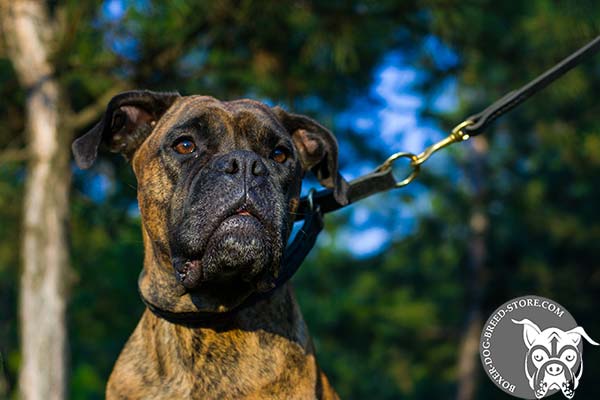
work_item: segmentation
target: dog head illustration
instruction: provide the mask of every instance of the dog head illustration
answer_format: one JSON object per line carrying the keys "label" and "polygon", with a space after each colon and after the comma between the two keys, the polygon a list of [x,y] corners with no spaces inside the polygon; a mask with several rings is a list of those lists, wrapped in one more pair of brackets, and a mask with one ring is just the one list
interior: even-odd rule
{"label": "dog head illustration", "polygon": [[586,334],[582,327],[576,327],[568,331],[563,331],[557,328],[551,327],[542,331],[536,324],[526,318],[520,321],[512,320],[515,324],[523,325],[523,339],[528,350],[525,359],[525,371],[531,388],[534,392],[537,399],[542,399],[550,390],[560,390],[566,398],[571,399],[574,395],[583,371],[582,355],[578,347],[583,336],[590,344],[599,345]]}

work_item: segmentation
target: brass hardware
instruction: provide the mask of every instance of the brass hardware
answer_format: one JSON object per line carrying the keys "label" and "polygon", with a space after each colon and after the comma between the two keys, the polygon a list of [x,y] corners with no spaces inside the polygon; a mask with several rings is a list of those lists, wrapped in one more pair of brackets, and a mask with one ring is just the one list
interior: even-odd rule
{"label": "brass hardware", "polygon": [[464,141],[470,138],[470,135],[463,132],[463,128],[473,124],[474,122],[470,120],[465,120],[452,129],[451,134],[445,138],[438,142],[430,146],[417,156],[417,160],[412,163],[416,166],[420,165],[429,159],[430,156],[436,152],[454,143]]}
{"label": "brass hardware", "polygon": [[450,135],[436,143],[426,148],[424,151],[417,155],[409,152],[400,152],[393,154],[380,165],[375,171],[382,171],[390,169],[395,161],[400,158],[411,158],[411,163],[410,164],[412,171],[406,178],[401,181],[396,183],[396,188],[405,186],[412,182],[418,175],[420,171],[420,166],[432,156],[436,152],[454,143],[464,141],[470,138],[470,135],[464,132],[463,129],[468,126],[473,124],[474,122],[470,120],[465,120],[453,128]]}
{"label": "brass hardware", "polygon": [[395,187],[398,188],[405,186],[412,182],[418,175],[420,171],[420,165],[414,163],[418,160],[418,156],[412,153],[408,152],[400,152],[393,154],[380,165],[375,171],[384,171],[390,169],[392,165],[397,159],[402,158],[411,158],[411,167],[412,171],[406,178],[401,181],[396,183]]}

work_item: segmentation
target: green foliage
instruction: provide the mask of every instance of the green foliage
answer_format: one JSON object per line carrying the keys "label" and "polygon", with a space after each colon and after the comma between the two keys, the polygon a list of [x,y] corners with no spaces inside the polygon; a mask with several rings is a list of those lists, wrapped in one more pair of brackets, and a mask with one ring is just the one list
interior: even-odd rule
{"label": "green foliage", "polygon": [[[422,175],[432,211],[418,216],[415,231],[408,236],[394,235],[386,250],[369,258],[354,259],[340,242],[342,228],[351,221],[348,213],[326,219],[329,241],[322,241],[293,281],[317,349],[318,359],[343,399],[455,398],[458,354],[469,310],[475,303],[484,318],[507,299],[529,293],[550,297],[564,304],[593,338],[600,336],[600,322],[596,317],[600,300],[600,215],[596,209],[600,188],[595,181],[600,172],[600,125],[596,95],[600,88],[600,60],[596,56],[486,131],[487,147],[481,160],[474,157],[474,148],[467,143],[449,152],[453,170]],[[448,128],[546,69],[597,34],[600,5],[590,1],[564,2],[537,0],[524,2],[460,1],[333,1],[323,2],[219,1],[132,2],[122,20],[115,21],[102,17],[96,2],[53,1],[55,13],[64,13],[67,29],[56,45],[55,58],[70,108],[78,112],[115,85],[177,90],[183,93],[205,93],[228,99],[242,96],[269,99],[314,115],[328,125],[356,94],[364,94],[373,77],[372,71],[388,51],[399,50],[428,76],[421,86],[424,98],[433,100],[440,81],[456,75],[458,110],[441,116],[433,107],[423,112]],[[135,182],[125,163],[115,157],[105,159],[91,172],[75,174],[71,211],[71,251],[74,273],[69,312],[71,359],[71,396],[76,399],[102,398],[103,386],[118,353],[144,309],[137,295],[136,280],[143,261],[139,220],[132,207],[135,201]],[[0,346],[10,388],[14,389],[18,369],[17,308],[19,223],[24,164],[0,161]],[[0,148],[17,148],[22,145],[24,91],[18,87],[7,59],[0,54]],[[484,264],[478,277],[470,270],[473,214],[481,210],[487,221]],[[424,50],[423,40],[433,34],[458,54],[461,65],[445,70],[436,67],[435,55]],[[599,398],[600,392],[591,379],[600,373],[600,352],[586,350],[586,366],[578,398]],[[378,160],[387,149],[377,149],[364,137],[349,131],[337,135],[369,160]],[[377,197],[373,207],[408,207],[412,191]],[[105,199],[92,200],[88,184],[99,173],[109,178],[110,189]],[[503,396],[485,377],[478,379],[477,398],[495,399]],[[132,48],[130,52],[113,51],[115,41]],[[391,215],[386,228],[402,223],[398,215]],[[471,283],[475,277],[482,296],[477,296]]]}

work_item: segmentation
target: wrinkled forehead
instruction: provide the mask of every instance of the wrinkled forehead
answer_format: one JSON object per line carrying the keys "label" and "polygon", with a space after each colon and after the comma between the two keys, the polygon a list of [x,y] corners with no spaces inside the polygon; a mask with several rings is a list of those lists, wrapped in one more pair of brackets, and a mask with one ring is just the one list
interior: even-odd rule
{"label": "wrinkled forehead", "polygon": [[173,128],[192,126],[201,126],[219,134],[238,137],[251,136],[258,140],[265,136],[274,134],[285,134],[285,130],[271,109],[266,105],[257,101],[246,99],[224,102],[209,96],[188,96],[178,99],[161,119],[157,130],[164,133]]}

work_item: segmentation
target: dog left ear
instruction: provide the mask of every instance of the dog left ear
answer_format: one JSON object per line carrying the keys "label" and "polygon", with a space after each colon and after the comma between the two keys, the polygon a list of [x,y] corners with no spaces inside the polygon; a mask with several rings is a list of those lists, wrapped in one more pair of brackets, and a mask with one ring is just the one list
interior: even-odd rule
{"label": "dog left ear", "polygon": [[526,346],[529,350],[533,345],[534,341],[541,332],[540,328],[534,323],[528,319],[524,319],[519,321],[512,319],[512,322],[516,324],[523,325],[523,339]]}
{"label": "dog left ear", "polygon": [[101,144],[106,145],[112,152],[120,152],[129,160],[145,139],[152,131],[156,123],[180,95],[176,93],[165,93],[142,90],[137,90],[120,93],[111,99],[101,120],[88,132],[74,141],[72,145],[72,149],[76,163],[81,169],[87,169],[92,165],[97,157],[98,150]]}
{"label": "dog left ear", "polygon": [[333,190],[334,197],[338,203],[343,205],[348,203],[347,193],[348,187],[347,181],[343,178],[339,172],[338,161],[338,144],[333,134],[327,129],[311,118],[301,115],[289,113],[279,107],[274,107],[273,110],[283,125],[289,132],[299,155],[302,168],[306,171],[312,171],[323,186]]}

